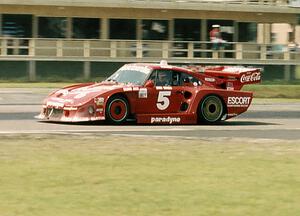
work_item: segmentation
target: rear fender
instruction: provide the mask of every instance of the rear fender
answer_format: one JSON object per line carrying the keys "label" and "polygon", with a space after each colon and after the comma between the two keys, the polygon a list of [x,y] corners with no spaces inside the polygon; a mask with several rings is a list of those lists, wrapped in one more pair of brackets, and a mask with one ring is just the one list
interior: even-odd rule
{"label": "rear fender", "polygon": [[196,114],[198,109],[198,107],[201,102],[206,96],[211,95],[215,95],[219,97],[222,101],[227,115],[226,119],[236,116],[246,111],[249,107],[252,101],[253,96],[252,92],[237,91],[233,91],[218,89],[206,89],[199,91],[192,105],[191,104],[190,112]]}

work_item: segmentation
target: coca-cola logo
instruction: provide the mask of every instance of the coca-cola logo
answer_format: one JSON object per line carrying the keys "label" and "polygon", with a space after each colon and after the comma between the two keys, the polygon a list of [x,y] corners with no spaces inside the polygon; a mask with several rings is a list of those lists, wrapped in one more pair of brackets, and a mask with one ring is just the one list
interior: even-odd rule
{"label": "coca-cola logo", "polygon": [[255,73],[247,74],[243,74],[240,79],[241,84],[242,83],[249,82],[260,81],[261,77],[260,72],[253,72]]}

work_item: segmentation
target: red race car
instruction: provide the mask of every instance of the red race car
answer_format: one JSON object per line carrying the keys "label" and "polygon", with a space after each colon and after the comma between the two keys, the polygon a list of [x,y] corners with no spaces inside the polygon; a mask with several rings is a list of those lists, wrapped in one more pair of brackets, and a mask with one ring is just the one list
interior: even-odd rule
{"label": "red race car", "polygon": [[123,66],[104,81],[99,83],[91,83],[72,85],[51,93],[44,101],[41,113],[37,118],[42,120],[62,122],[76,122],[105,120],[110,123],[117,124],[125,123],[127,121],[132,121],[143,124],[193,124],[202,123],[213,124],[236,116],[246,111],[251,104],[253,93],[239,90],[246,84],[260,83],[261,79],[261,70],[258,68],[253,68],[230,66],[219,66],[203,67],[197,66],[183,67],[171,66],[164,60],[159,64],[137,63],[127,64]]}

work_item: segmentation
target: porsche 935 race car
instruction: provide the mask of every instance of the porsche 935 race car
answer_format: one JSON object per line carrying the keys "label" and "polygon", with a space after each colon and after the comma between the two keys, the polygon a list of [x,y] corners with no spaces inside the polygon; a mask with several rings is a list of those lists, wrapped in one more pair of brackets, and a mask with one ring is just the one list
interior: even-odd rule
{"label": "porsche 935 race car", "polygon": [[246,111],[250,105],[253,97],[253,92],[241,91],[242,85],[258,83],[261,81],[261,69],[257,68],[240,67],[232,66],[222,66],[198,67],[194,66],[186,67],[171,66],[165,60],[158,64],[138,63],[126,64],[104,81],[97,83],[85,83],[68,86],[52,93],[43,101],[42,110],[37,118],[43,120],[61,122],[79,122],[105,120],[110,123],[117,124],[125,123],[127,121],[132,121],[143,124],[191,124],[204,123],[213,124],[236,116]]}

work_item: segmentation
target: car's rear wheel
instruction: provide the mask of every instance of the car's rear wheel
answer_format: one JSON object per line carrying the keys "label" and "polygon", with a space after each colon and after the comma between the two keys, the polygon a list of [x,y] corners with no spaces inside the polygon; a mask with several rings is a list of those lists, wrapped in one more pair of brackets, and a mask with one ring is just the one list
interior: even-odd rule
{"label": "car's rear wheel", "polygon": [[212,124],[217,122],[220,121],[224,112],[224,106],[222,100],[217,96],[213,95],[209,95],[204,98],[200,104],[200,105],[198,108],[198,117],[200,122],[205,123]]}
{"label": "car's rear wheel", "polygon": [[115,124],[119,124],[123,123],[127,120],[129,113],[129,106],[128,102],[124,97],[120,96],[112,96],[108,101],[106,107],[106,118],[108,122]]}

